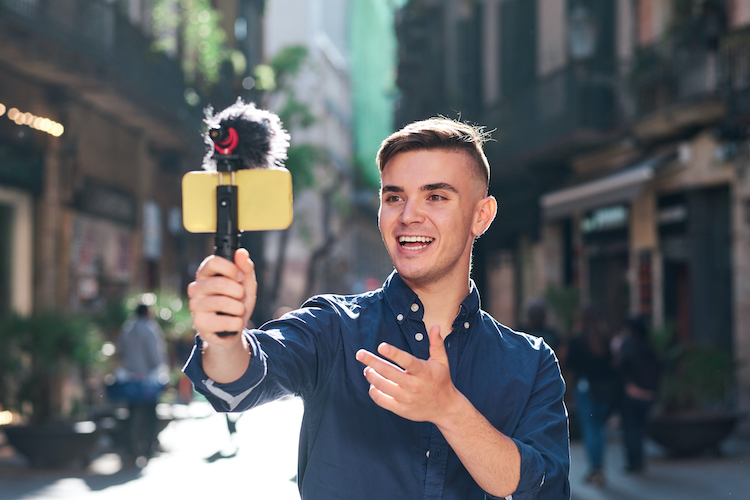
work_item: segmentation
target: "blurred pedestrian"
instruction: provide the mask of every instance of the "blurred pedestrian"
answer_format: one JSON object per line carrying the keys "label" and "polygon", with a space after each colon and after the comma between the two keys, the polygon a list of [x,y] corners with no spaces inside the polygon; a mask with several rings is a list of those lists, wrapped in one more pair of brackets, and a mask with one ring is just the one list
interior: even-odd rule
{"label": "blurred pedestrian", "polygon": [[127,401],[129,414],[125,427],[126,460],[132,460],[138,465],[145,465],[145,461],[154,454],[157,437],[158,418],[156,412],[157,399],[168,381],[168,368],[166,346],[163,332],[158,323],[151,318],[148,306],[141,303],[136,310],[136,316],[125,324],[117,340],[117,354],[121,364],[116,373],[117,383],[121,389],[120,397]]}
{"label": "blurred pedestrian", "polygon": [[589,471],[585,481],[601,487],[605,482],[603,465],[606,442],[606,424],[617,397],[618,382],[610,349],[610,333],[607,323],[597,307],[588,305],[581,311],[579,329],[570,341],[566,361],[569,377],[569,383],[575,387],[578,419],[589,463]]}
{"label": "blurred pedestrian", "polygon": [[519,327],[518,331],[530,334],[541,338],[557,353],[560,346],[560,336],[557,330],[547,324],[546,305],[543,299],[534,299],[528,304],[526,313],[527,317],[527,323]]}
{"label": "blurred pedestrian", "polygon": [[648,414],[657,396],[660,373],[660,364],[657,356],[648,339],[648,331],[646,323],[642,317],[631,317],[626,322],[624,329],[624,337],[618,357],[618,365],[622,388],[621,412],[624,447],[626,452],[626,471],[637,473],[644,469],[644,455],[643,448]]}

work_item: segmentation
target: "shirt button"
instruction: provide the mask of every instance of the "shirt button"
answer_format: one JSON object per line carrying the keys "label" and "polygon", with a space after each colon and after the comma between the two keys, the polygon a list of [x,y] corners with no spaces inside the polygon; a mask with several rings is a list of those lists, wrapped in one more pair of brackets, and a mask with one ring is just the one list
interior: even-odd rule
{"label": "shirt button", "polygon": [[429,458],[430,454],[430,453],[429,449],[426,453],[426,457]]}
{"label": "shirt button", "polygon": [[404,318],[403,314],[398,314],[396,318],[400,323]]}
{"label": "shirt button", "polygon": [[415,339],[418,341],[422,341],[424,337],[425,336],[421,333],[417,333],[415,336]]}
{"label": "shirt button", "polygon": [[470,327],[470,323],[469,322],[465,322],[464,325],[465,329],[468,329]]}
{"label": "shirt button", "polygon": [[411,311],[413,312],[417,312],[419,309],[419,305],[416,303],[415,303],[411,305]]}

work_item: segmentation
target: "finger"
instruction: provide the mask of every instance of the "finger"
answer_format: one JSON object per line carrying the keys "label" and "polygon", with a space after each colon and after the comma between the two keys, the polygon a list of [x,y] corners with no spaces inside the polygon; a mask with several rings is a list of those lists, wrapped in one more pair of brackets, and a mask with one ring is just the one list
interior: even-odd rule
{"label": "finger", "polygon": [[196,280],[205,277],[209,277],[218,275],[225,276],[236,281],[241,281],[244,277],[235,263],[221,257],[212,255],[205,258],[196,271]]}
{"label": "finger", "polygon": [[447,366],[448,366],[448,356],[445,347],[444,340],[440,334],[440,325],[433,325],[429,330],[428,334],[430,345],[429,344],[430,360],[438,361]]}
{"label": "finger", "polygon": [[220,313],[232,316],[243,316],[245,312],[245,308],[243,302],[218,295],[210,295],[190,299],[188,305],[191,312],[196,313]]}
{"label": "finger", "polygon": [[400,399],[404,396],[403,391],[399,385],[393,381],[383,376],[374,369],[368,366],[364,370],[364,374],[366,379],[371,385],[381,392],[396,399]]}
{"label": "finger", "polygon": [[403,369],[384,359],[368,351],[362,349],[356,353],[357,360],[376,371],[381,375],[397,383],[402,382],[406,374],[406,373]]}
{"label": "finger", "polygon": [[244,292],[244,301],[247,309],[246,314],[247,320],[251,316],[254,309],[257,296],[257,281],[255,271],[255,266],[246,249],[240,248],[235,253],[235,263],[243,277],[241,282]]}
{"label": "finger", "polygon": [[244,327],[242,318],[237,316],[221,315],[217,313],[209,312],[193,313],[193,324],[196,331],[200,334],[201,338],[210,342],[217,338],[216,332],[240,332]]}
{"label": "finger", "polygon": [[238,276],[242,276],[241,280],[246,296],[250,296],[254,297],[258,292],[258,282],[255,276],[255,263],[250,258],[250,256],[244,248],[240,248],[234,255],[235,264],[239,270]]}
{"label": "finger", "polygon": [[232,279],[222,276],[213,276],[209,277],[201,277],[189,284],[187,289],[188,297],[193,298],[214,295],[220,295],[230,297],[238,300],[242,300],[246,293],[245,287],[240,283]]}
{"label": "finger", "polygon": [[372,385],[371,385],[369,389],[368,393],[371,398],[378,406],[394,413],[398,415],[398,407],[399,409],[398,401],[392,397],[382,392]]}
{"label": "finger", "polygon": [[384,342],[378,346],[378,351],[381,355],[390,360],[407,372],[414,374],[418,374],[421,366],[421,360],[410,354],[404,351]]}

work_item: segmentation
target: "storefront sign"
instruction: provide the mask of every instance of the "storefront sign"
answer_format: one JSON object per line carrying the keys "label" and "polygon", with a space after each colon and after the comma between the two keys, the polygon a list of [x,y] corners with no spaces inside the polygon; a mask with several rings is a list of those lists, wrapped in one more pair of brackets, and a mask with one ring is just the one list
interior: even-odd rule
{"label": "storefront sign", "polygon": [[589,233],[623,228],[627,226],[629,215],[629,210],[627,206],[623,205],[618,205],[598,209],[593,211],[581,221],[581,229],[583,233]]}

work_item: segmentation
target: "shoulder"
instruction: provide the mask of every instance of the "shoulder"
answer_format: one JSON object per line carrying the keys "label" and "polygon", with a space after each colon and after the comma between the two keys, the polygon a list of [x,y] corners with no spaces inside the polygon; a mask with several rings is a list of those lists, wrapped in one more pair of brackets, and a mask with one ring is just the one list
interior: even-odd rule
{"label": "shoulder", "polygon": [[495,338],[498,343],[505,348],[517,350],[523,353],[530,355],[548,353],[552,354],[552,350],[542,337],[540,337],[515,330],[499,322],[485,311],[481,310],[480,317],[483,324],[483,330],[488,334]]}
{"label": "shoulder", "polygon": [[333,313],[342,314],[353,318],[358,316],[369,308],[379,306],[383,301],[383,295],[381,289],[373,291],[354,295],[323,294],[314,296],[307,300],[297,312],[319,314]]}

